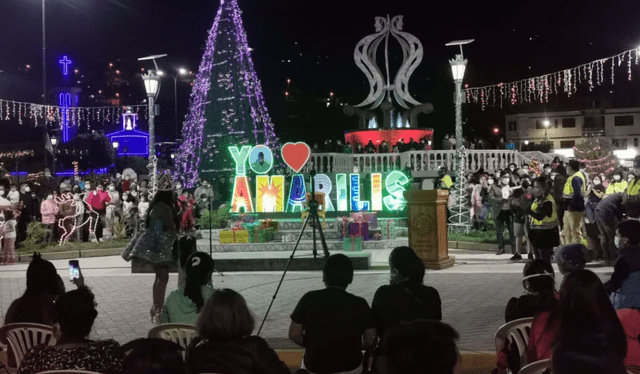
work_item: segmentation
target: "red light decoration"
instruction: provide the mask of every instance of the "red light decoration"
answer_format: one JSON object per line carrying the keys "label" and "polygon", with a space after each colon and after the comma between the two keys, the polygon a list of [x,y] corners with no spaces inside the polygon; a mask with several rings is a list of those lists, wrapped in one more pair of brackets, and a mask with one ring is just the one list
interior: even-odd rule
{"label": "red light decoration", "polygon": [[495,127],[493,129],[494,134],[498,134],[499,132],[499,128]]}
{"label": "red light decoration", "polygon": [[433,129],[393,129],[377,130],[358,130],[345,133],[345,142],[349,142],[353,145],[361,144],[364,147],[371,140],[374,144],[378,144],[385,140],[391,147],[397,143],[402,139],[407,143],[412,138],[416,143],[426,136],[426,141],[433,140]]}

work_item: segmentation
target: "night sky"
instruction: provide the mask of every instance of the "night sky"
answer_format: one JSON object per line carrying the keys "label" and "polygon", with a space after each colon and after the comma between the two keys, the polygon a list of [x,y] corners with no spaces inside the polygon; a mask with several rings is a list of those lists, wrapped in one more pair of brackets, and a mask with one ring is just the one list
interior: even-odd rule
{"label": "night sky", "polygon": [[[369,88],[364,75],[353,62],[353,50],[360,39],[374,32],[374,16],[404,15],[404,30],[419,38],[425,50],[424,60],[412,76],[410,91],[418,101],[433,103],[437,113],[421,117],[419,125],[436,129],[436,138],[453,131],[453,85],[448,61],[458,50],[444,45],[449,41],[461,39],[476,39],[463,50],[469,61],[465,81],[470,87],[522,79],[561,70],[637,47],[640,43],[640,9],[636,0],[606,1],[454,1],[432,2],[425,1],[329,0],[318,2],[279,0],[238,0],[257,72],[264,88],[266,101],[278,133],[284,137],[315,141],[328,135],[337,139],[344,130],[356,127],[356,119],[344,117],[339,108],[310,109],[308,118],[289,120],[284,97],[288,77],[301,96],[322,98],[333,92],[343,102],[357,104],[365,98]],[[131,81],[126,104],[138,104],[143,98],[143,83],[133,75],[142,67],[152,67],[135,61],[138,57],[166,52],[169,56],[161,61],[161,68],[168,71],[183,66],[196,72],[200,63],[208,31],[212,24],[220,1],[130,0],[47,0],[47,38],[49,69],[58,69],[57,61],[63,53],[74,57],[77,68],[93,79],[92,87],[84,92],[97,91],[110,62],[115,63]],[[37,0],[0,1],[0,74],[16,75],[20,89],[3,90],[0,78],[0,98],[38,102],[41,89],[41,2]],[[164,106],[158,133],[168,138],[173,137],[173,81],[165,80],[160,96],[160,104]],[[500,123],[504,110],[491,110],[479,115],[476,108],[466,108],[469,120],[476,123],[475,131],[483,132]],[[180,83],[178,89],[180,119],[187,112],[190,89],[188,83]],[[317,127],[325,123],[329,131],[313,136],[304,126]],[[26,64],[31,64],[31,71],[20,74]],[[638,90],[623,95],[639,97]],[[391,50],[400,57],[400,48]],[[528,109],[542,110],[541,106]]]}

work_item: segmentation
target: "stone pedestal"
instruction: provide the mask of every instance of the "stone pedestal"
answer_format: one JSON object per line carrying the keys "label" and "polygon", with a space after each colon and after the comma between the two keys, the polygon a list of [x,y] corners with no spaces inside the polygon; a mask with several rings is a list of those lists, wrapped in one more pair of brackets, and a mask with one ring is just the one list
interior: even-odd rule
{"label": "stone pedestal", "polygon": [[404,196],[408,203],[408,210],[409,244],[415,251],[419,257],[423,259],[426,268],[439,270],[452,267],[454,263],[454,258],[448,255],[448,243],[447,210],[449,191],[445,190],[414,190],[404,191]]}

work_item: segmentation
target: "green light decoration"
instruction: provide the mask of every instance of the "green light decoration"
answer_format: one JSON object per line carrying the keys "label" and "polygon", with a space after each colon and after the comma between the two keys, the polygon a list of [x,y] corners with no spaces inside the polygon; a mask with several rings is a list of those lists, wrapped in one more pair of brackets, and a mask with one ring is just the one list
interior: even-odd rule
{"label": "green light decoration", "polygon": [[393,211],[403,210],[406,206],[407,202],[403,195],[404,191],[406,190],[405,186],[410,183],[410,179],[403,173],[399,171],[392,171],[387,176],[385,180],[385,187],[389,195],[383,198],[383,202],[386,210]]}

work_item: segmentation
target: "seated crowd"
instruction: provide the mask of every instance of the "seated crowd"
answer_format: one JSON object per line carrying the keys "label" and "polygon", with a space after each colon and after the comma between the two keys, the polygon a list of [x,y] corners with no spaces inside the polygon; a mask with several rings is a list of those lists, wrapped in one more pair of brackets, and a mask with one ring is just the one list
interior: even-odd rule
{"label": "seated crowd", "polygon": [[[62,281],[53,265],[35,253],[27,272],[27,288],[24,294],[12,303],[4,323],[33,322],[52,326],[56,345],[37,345],[26,354],[18,368],[20,374],[38,373],[47,370],[80,369],[103,373],[219,373],[223,374],[266,373],[288,373],[292,372],[264,339],[254,335],[255,318],[242,294],[230,289],[215,289],[212,284],[214,262],[208,254],[196,251],[180,261],[184,274],[177,290],[168,295],[162,314],[162,323],[192,323],[197,335],[186,350],[175,343],[158,339],[138,339],[121,346],[113,340],[91,341],[89,336],[98,312],[95,298],[82,275],[74,282],[77,289],[66,292]],[[327,258],[323,270],[324,287],[304,294],[290,314],[289,338],[305,350],[298,373],[355,373],[403,374],[424,373],[453,374],[460,365],[460,355],[456,342],[460,336],[455,329],[443,322],[442,304],[438,290],[424,284],[425,264],[410,247],[397,247],[389,256],[390,282],[376,289],[371,305],[363,298],[346,291],[354,278],[353,264],[346,255],[335,254]],[[532,260],[525,265],[522,283],[526,294],[507,301],[505,322],[533,317],[526,354],[528,363],[551,358],[554,373],[625,373],[627,369],[640,365],[640,298],[636,280],[640,266],[640,251],[634,250],[640,240],[640,221],[624,221],[615,232],[622,249],[611,280],[604,284],[596,274],[585,269],[586,250],[580,245],[563,246],[554,254],[563,278],[558,288],[553,267],[541,259]],[[514,350],[508,339],[498,357],[497,367],[517,372],[522,364],[513,358]]]}

